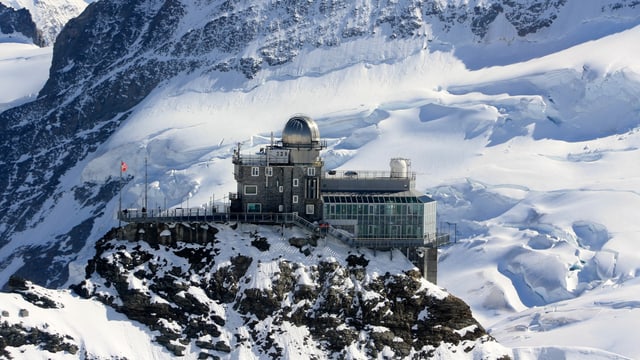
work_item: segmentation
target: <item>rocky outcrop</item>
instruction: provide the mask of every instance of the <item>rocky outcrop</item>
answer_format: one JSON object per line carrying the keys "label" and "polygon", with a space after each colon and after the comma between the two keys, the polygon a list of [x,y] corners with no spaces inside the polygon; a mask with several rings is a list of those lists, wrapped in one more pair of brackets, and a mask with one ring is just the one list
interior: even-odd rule
{"label": "rocky outcrop", "polygon": [[[12,359],[11,355],[6,349],[7,347],[14,348],[19,348],[26,345],[33,345],[45,351],[52,353],[66,353],[74,355],[78,353],[79,348],[74,339],[69,336],[52,332],[45,323],[43,328],[27,326],[22,323],[11,323],[7,321],[3,321],[3,317],[8,318],[11,314],[6,310],[2,310],[0,317],[0,358]],[[21,295],[27,301],[41,308],[48,309],[57,309],[65,307],[53,299],[44,292],[40,291],[42,288],[35,286],[30,282],[24,279],[16,277],[12,277],[9,281],[9,286],[10,290]],[[28,309],[21,309],[15,314],[20,318],[30,317]]]}
{"label": "rocky outcrop", "polygon": [[31,282],[19,277],[13,276],[9,280],[8,285],[8,289],[13,292],[20,294],[25,300],[39,307],[49,309],[57,309],[65,307],[45,294],[38,292],[37,287],[34,287]]}
{"label": "rocky outcrop", "polygon": [[[304,343],[328,357],[345,357],[350,347],[372,359],[392,352],[396,358],[427,358],[444,348],[471,354],[485,342],[495,342],[473,317],[468,306],[459,299],[450,295],[435,295],[417,270],[399,274],[371,274],[367,269],[369,261],[364,254],[345,258],[343,266],[336,260],[322,260],[312,245],[306,263],[293,262],[264,244],[270,241],[254,232],[236,239],[233,244],[224,244],[217,238],[209,243],[191,243],[173,240],[161,246],[153,241],[122,241],[115,238],[118,232],[114,231],[96,244],[96,254],[87,267],[86,280],[72,288],[82,297],[98,299],[158,333],[155,340],[179,357],[194,346],[200,349],[200,358],[223,356],[240,347],[250,347],[255,352],[276,359],[287,355],[277,336],[288,328],[304,328],[308,334]],[[158,224],[176,234],[187,232],[180,227],[193,229],[200,224]],[[266,269],[272,269],[268,279],[264,278]],[[226,225],[208,225],[212,229]]]}
{"label": "rocky outcrop", "polygon": [[24,9],[16,10],[6,6],[0,2],[0,32],[4,34],[10,34],[19,33],[32,40],[35,45],[41,46],[45,46],[46,44],[41,32],[36,26],[32,19],[32,17],[28,10]]}
{"label": "rocky outcrop", "polygon": [[78,353],[79,347],[66,338],[58,334],[53,334],[41,329],[30,327],[25,327],[19,324],[10,324],[6,322],[0,322],[0,357],[8,359],[12,359],[11,354],[4,349],[7,347],[13,347],[18,348],[27,345],[35,345],[42,349],[52,353],[65,352],[74,355]]}

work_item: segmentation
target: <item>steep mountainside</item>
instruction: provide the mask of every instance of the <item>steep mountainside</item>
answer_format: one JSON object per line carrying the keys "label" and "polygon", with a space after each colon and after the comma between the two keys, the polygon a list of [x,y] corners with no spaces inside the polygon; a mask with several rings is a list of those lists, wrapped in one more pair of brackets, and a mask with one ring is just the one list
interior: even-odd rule
{"label": "steep mountainside", "polygon": [[[86,354],[107,358],[144,358],[149,352],[168,359],[174,352],[227,354],[254,350],[241,345],[259,338],[261,353],[293,353],[306,342],[322,352],[326,327],[309,330],[290,327],[282,334],[268,330],[299,321],[326,320],[304,301],[320,306],[333,297],[360,309],[368,309],[361,289],[391,310],[385,320],[396,321],[405,308],[377,296],[410,296],[379,289],[379,282],[406,285],[427,298],[435,288],[415,279],[402,254],[308,245],[298,251],[275,229],[233,229],[219,224],[197,229],[192,243],[125,242],[109,236],[95,244],[119,222],[113,217],[119,207],[140,208],[148,195],[152,209],[224,206],[235,187],[231,157],[237,145],[250,154],[276,138],[285,118],[298,111],[313,116],[328,147],[321,153],[327,169],[383,169],[389,156],[409,157],[417,175],[416,188],[437,198],[440,227],[459,242],[440,250],[439,283],[471,305],[476,319],[518,358],[563,357],[609,359],[640,358],[633,330],[640,321],[640,307],[637,301],[640,255],[634,250],[640,227],[634,217],[640,204],[637,162],[640,145],[640,65],[635,60],[640,52],[640,5],[637,0],[399,1],[133,1],[97,1],[65,26],[53,51],[50,76],[37,98],[12,86],[17,106],[0,115],[0,286],[13,274],[53,288],[74,285],[82,300],[63,291],[41,291],[72,305],[47,313],[12,294],[0,294],[0,316],[16,326],[0,326],[21,341],[35,341],[49,333],[53,347]],[[427,344],[432,340],[423,333],[389,331],[373,318],[369,328],[360,328],[363,317],[348,310],[336,329],[349,341],[355,332],[388,345],[392,332],[393,353],[429,351],[407,346],[408,339]],[[44,84],[48,52],[15,51],[1,44],[0,80],[12,84],[14,69],[40,68],[36,88]],[[469,341],[484,352],[484,332],[473,327],[466,341],[464,327],[441,333],[458,352]],[[138,327],[112,308],[125,312],[125,300],[133,318],[144,318],[140,305],[162,312],[163,321]],[[241,278],[237,292],[207,277],[224,269],[229,278]],[[303,314],[293,312],[292,300],[278,297],[282,290],[303,296]],[[11,350],[33,359],[43,347],[24,344]],[[109,332],[91,330],[94,348],[82,350],[83,329],[110,328]],[[387,350],[358,342],[355,353],[385,355]],[[261,298],[274,316],[260,306],[248,310],[242,297]],[[450,298],[464,324],[474,326],[462,305]],[[83,315],[102,320],[97,324],[73,321]],[[123,159],[129,166],[120,185],[119,169]],[[265,316],[261,334],[254,331],[258,316]],[[231,315],[223,326],[214,321],[220,313]],[[328,283],[333,268],[346,275]],[[112,344],[123,344],[124,353],[111,354]],[[217,337],[201,337],[200,326],[206,327]],[[420,321],[413,308],[404,320]],[[193,325],[179,315],[186,311],[193,315]],[[30,287],[15,277],[10,286]],[[230,294],[221,304],[213,293]],[[301,284],[316,286],[300,295]],[[20,316],[22,307],[38,316]],[[196,244],[204,233],[212,242]],[[347,295],[329,292],[333,284]],[[168,294],[181,287],[185,293]]]}
{"label": "steep mountainside", "polygon": [[24,9],[16,10],[1,3],[0,4],[0,33],[9,35],[16,34],[14,35],[21,34],[25,37],[32,40],[34,44],[41,46],[45,46],[45,40],[41,32],[37,28],[29,12]]}

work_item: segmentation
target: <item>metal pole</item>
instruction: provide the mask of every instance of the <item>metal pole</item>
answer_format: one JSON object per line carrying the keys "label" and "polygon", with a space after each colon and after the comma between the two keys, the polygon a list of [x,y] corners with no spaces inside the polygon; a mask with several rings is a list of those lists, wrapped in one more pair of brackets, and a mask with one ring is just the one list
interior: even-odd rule
{"label": "metal pole", "polygon": [[147,157],[145,157],[145,180],[144,199],[144,203],[143,205],[145,210],[148,210],[147,196],[148,186],[148,181],[147,162]]}
{"label": "metal pole", "polygon": [[457,223],[454,223],[454,243],[457,243]]}
{"label": "metal pole", "polygon": [[122,164],[121,162],[119,169],[120,167],[120,172],[119,191],[119,207],[118,214],[119,226],[117,227],[121,228],[121,223],[122,203],[122,179],[123,181],[122,172]]}

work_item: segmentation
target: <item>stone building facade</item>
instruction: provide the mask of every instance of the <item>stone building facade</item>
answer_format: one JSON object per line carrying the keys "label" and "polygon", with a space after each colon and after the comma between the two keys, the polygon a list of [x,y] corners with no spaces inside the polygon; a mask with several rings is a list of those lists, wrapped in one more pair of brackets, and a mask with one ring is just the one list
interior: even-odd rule
{"label": "stone building facade", "polygon": [[295,116],[290,118],[282,132],[282,140],[277,143],[273,143],[266,147],[256,154],[242,154],[238,148],[233,155],[234,175],[237,185],[237,191],[231,198],[231,212],[262,213],[294,213],[312,222],[322,220],[322,201],[320,191],[321,177],[323,169],[323,163],[320,157],[320,152],[326,145],[321,141],[317,124],[307,116]]}

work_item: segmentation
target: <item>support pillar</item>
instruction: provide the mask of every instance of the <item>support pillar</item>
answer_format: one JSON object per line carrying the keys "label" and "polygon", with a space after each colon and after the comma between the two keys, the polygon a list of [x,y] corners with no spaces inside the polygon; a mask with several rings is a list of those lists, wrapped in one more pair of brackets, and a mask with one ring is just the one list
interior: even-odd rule
{"label": "support pillar", "polygon": [[426,248],[423,259],[424,259],[424,265],[423,276],[430,282],[437,285],[437,276],[438,254],[438,248]]}

